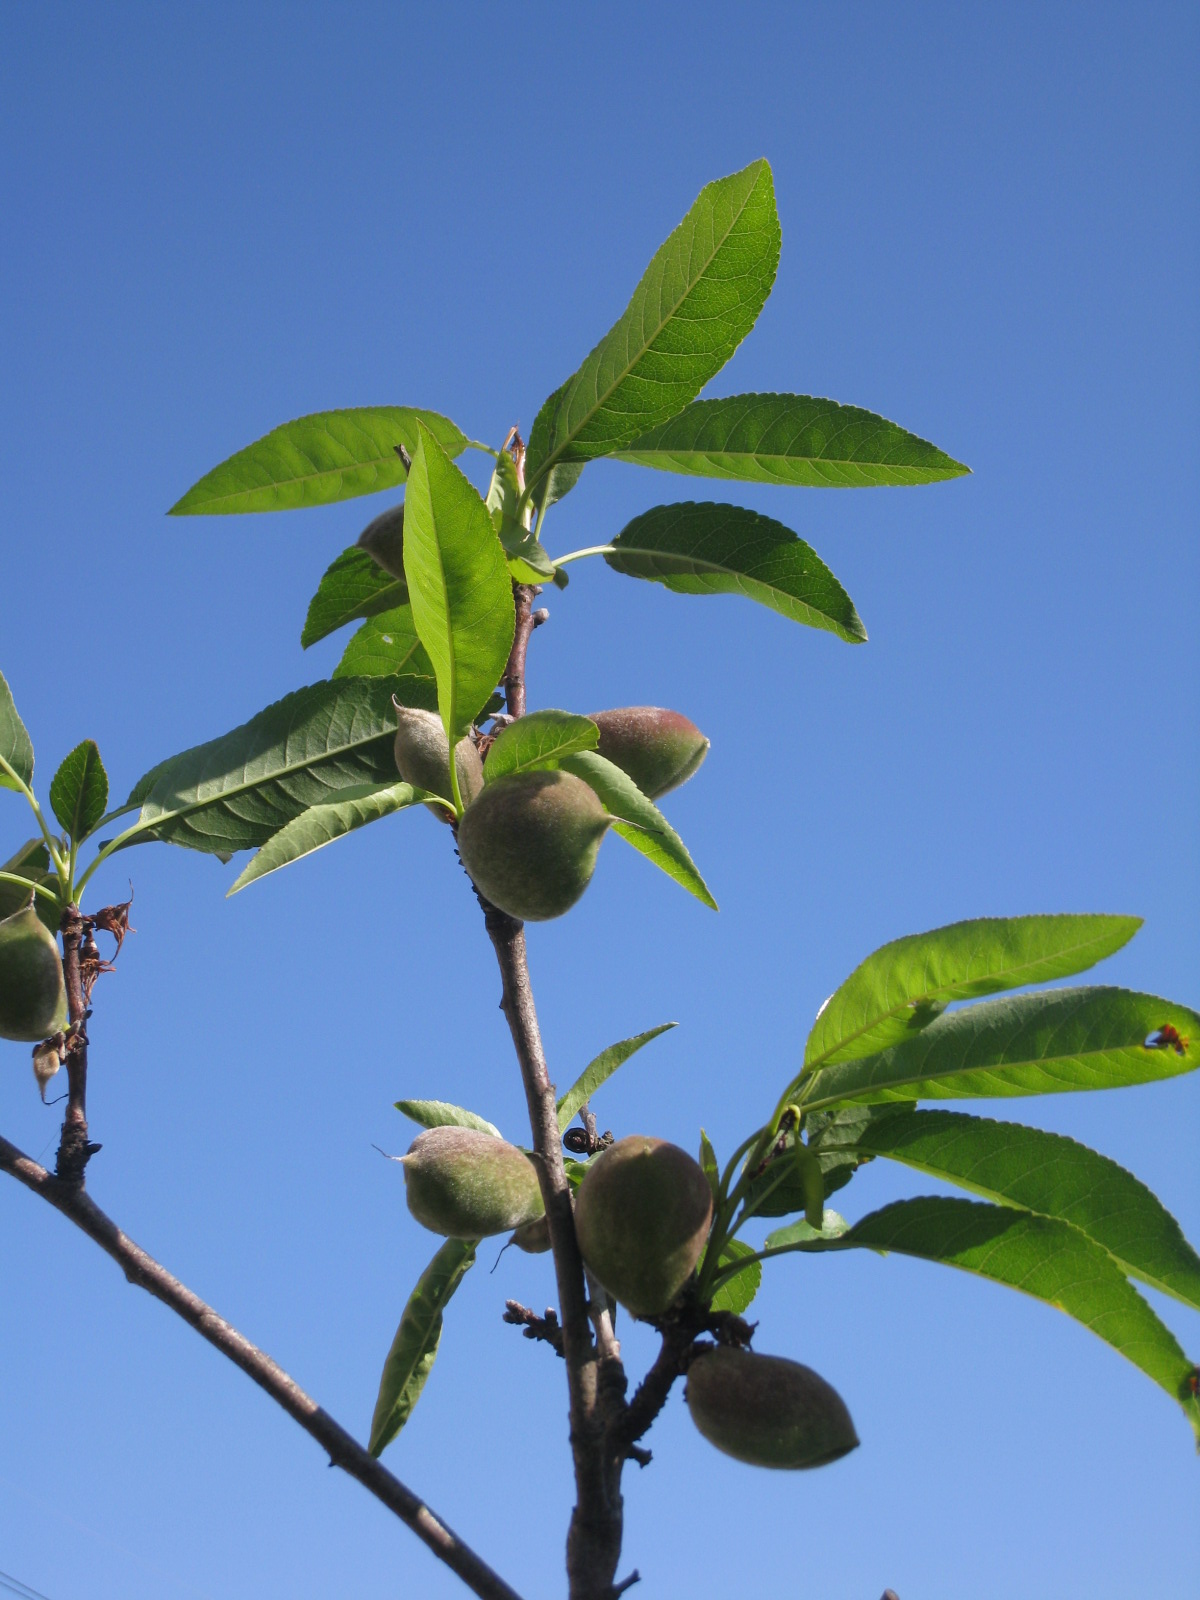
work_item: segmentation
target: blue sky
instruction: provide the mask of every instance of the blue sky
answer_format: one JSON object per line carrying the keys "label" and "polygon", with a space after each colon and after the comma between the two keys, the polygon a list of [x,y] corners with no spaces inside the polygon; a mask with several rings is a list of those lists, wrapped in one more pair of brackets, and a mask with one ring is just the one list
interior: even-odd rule
{"label": "blue sky", "polygon": [[[648,505],[691,496],[738,499],[795,527],[845,582],[872,637],[857,649],[735,600],[691,600],[579,563],[531,657],[531,705],[675,705],[713,738],[704,771],[666,807],[723,905],[713,917],[614,838],[576,912],[529,935],[551,1069],[562,1085],[612,1039],[678,1019],[596,1102],[602,1125],[695,1143],[702,1123],[727,1156],[791,1077],[817,1005],[864,955],[887,939],[968,916],[1063,910],[1136,911],[1147,926],[1097,977],[1200,1004],[1197,827],[1197,13],[1189,5],[409,7],[405,6],[6,7],[0,19],[0,481],[4,482],[0,662],[35,741],[41,787],[80,737],[95,736],[121,793],[149,766],[332,670],[343,639],[300,653],[299,626],[320,573],[383,501],[266,517],[166,521],[164,511],[206,469],[290,416],[348,404],[428,405],[496,444],[566,376],[619,313],[648,258],[707,180],[768,156],[784,233],[779,279],[758,326],[709,393],[794,389],[878,410],[972,465],[973,477],[930,489],[827,493],[695,484],[617,464],[593,467],[547,528],[555,550],[601,542]],[[520,1139],[523,1107],[489,948],[443,832],[423,814],[395,818],[225,902],[236,867],[156,846],[127,857],[97,885],[111,899],[134,883],[136,934],[100,991],[92,1033],[93,1194],[127,1230],[271,1353],[353,1430],[366,1431],[383,1354],[432,1241],[404,1211],[399,1173],[371,1150],[408,1142],[394,1099],[424,1094],[468,1103]],[[756,1581],[838,1600],[1034,1597],[1181,1600],[1196,1593],[1195,1457],[1177,1408],[1103,1344],[1047,1307],[930,1265],[850,1256],[778,1265],[756,1303],[759,1347],[810,1362],[847,1396],[864,1447],[829,1471],[799,1477],[739,1467],[697,1439],[677,1392],[651,1438],[654,1466],[626,1479],[627,1557],[651,1595],[724,1594]],[[10,1182],[0,1186],[0,1567],[56,1600],[462,1593],[455,1581],[246,1383],[53,1213]],[[424,1400],[388,1461],[531,1600],[558,1595],[569,1492],[562,1371],[498,1320],[505,1296],[550,1303],[549,1264],[512,1253],[465,1281]],[[1133,1168],[1200,1239],[1195,1080],[1009,1105],[1002,1112],[1073,1134]],[[0,1044],[0,1132],[49,1157],[58,1125],[37,1100],[24,1047]],[[877,1163],[842,1198],[850,1215],[930,1185]],[[29,831],[15,797],[0,797],[0,825],[14,846]],[[1187,1349],[1200,1353],[1200,1319],[1161,1304]],[[635,1376],[654,1353],[645,1329],[625,1330]]]}

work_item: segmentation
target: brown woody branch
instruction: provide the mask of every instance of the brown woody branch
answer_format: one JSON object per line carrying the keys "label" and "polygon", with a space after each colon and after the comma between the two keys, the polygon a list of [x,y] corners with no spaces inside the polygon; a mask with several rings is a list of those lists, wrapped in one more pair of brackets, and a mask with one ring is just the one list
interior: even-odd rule
{"label": "brown woody branch", "polygon": [[[8,1141],[0,1137],[0,1167],[61,1212],[116,1261],[130,1281],[160,1300],[252,1379],[328,1453],[330,1461],[359,1482],[419,1537],[481,1600],[520,1600],[519,1596],[416,1495],[387,1470],[305,1392],[280,1367],[129,1238],[86,1194],[79,1179],[66,1181],[49,1173]],[[86,1056],[81,1080],[86,1083]]]}
{"label": "brown woody branch", "polygon": [[89,1141],[86,1107],[88,1057],[87,1018],[89,1014],[81,963],[81,948],[86,940],[92,943],[93,920],[82,915],[78,906],[72,902],[64,912],[60,924],[63,943],[63,964],[67,995],[70,1028],[67,1034],[64,1054],[68,1077],[68,1098],[56,1160],[57,1177],[66,1184],[82,1185],[87,1162],[100,1147]]}

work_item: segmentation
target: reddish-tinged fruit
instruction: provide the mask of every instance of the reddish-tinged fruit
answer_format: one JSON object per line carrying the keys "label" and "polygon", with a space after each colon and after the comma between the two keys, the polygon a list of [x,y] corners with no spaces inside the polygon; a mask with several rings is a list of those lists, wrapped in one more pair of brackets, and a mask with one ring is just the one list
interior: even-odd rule
{"label": "reddish-tinged fruit", "polygon": [[0,922],[0,1038],[29,1042],[37,1042],[62,1029],[67,1022],[67,1004],[63,968],[57,942],[30,904]]}
{"label": "reddish-tinged fruit", "polygon": [[598,753],[625,771],[648,798],[654,799],[679,786],[694,774],[708,753],[709,741],[687,717],[677,712],[657,707],[640,706],[621,708],[589,714],[600,730]]}
{"label": "reddish-tinged fruit", "polygon": [[838,1393],[812,1369],[791,1360],[728,1347],[714,1347],[695,1359],[688,1370],[686,1400],[694,1423],[705,1438],[723,1452],[749,1464],[782,1469],[804,1469],[828,1464],[853,1450],[859,1442],[847,1408]]}
{"label": "reddish-tinged fruit", "polygon": [[463,865],[484,897],[500,909],[521,920],[546,920],[563,914],[581,897],[592,875],[599,845],[611,821],[591,787],[570,773],[554,770],[507,774],[488,784],[460,820],[458,846]]}
{"label": "reddish-tinged fruit", "polygon": [[414,1218],[430,1230],[449,1237],[480,1238],[514,1229],[534,1221],[544,1213],[536,1169],[527,1153],[497,1137],[475,1129],[441,1125],[419,1135],[401,1161],[405,1175],[407,1204]]}
{"label": "reddish-tinged fruit", "polygon": [[701,1167],[689,1154],[673,1144],[648,1136],[629,1136],[614,1143],[590,1162],[576,1196],[576,1232],[581,1253],[590,1271],[613,1297],[635,1316],[654,1316],[666,1310],[692,1272],[704,1248],[711,1217],[712,1191]]}

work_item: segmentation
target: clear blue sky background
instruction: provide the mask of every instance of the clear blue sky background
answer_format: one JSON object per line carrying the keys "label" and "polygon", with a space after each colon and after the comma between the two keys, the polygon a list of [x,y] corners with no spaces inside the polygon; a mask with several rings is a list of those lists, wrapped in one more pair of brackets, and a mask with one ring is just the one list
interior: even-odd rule
{"label": "clear blue sky background", "polygon": [[[868,950],[895,936],[978,914],[1094,909],[1143,913],[1147,927],[1099,976],[1197,1004],[1197,967],[1197,9],[1188,5],[33,6],[13,0],[0,11],[0,483],[0,661],[34,736],[42,785],[74,742],[94,735],[120,793],[150,765],[333,669],[341,638],[301,655],[299,625],[321,571],[383,502],[265,517],[167,521],[163,512],[203,471],[279,422],[306,411],[373,402],[433,406],[493,443],[533,413],[620,312],[646,261],[707,180],[768,156],[784,231],[779,283],[756,329],[711,391],[795,389],[877,409],[972,464],[974,477],[937,488],[830,493],[699,485],[618,465],[594,467],[547,527],[555,550],[602,541],[659,500],[734,497],[783,519],[814,544],[851,591],[872,638],[857,650],[736,600],[688,600],[583,563],[532,652],[531,701],[580,709],[652,701],[688,711],[713,738],[709,763],[667,806],[723,905],[713,917],[614,839],[579,910],[530,934],[552,1071],[562,1085],[610,1041],[673,1017],[682,1025],[623,1071],[596,1105],[604,1126],[695,1142],[702,1122],[726,1156],[791,1076],[817,1005]],[[225,903],[236,867],[158,846],[121,860],[98,887],[118,899],[133,875],[137,934],[100,990],[92,1035],[93,1193],[127,1228],[361,1433],[400,1308],[432,1245],[404,1210],[400,1173],[372,1151],[408,1143],[393,1100],[423,1093],[468,1103],[520,1138],[523,1108],[489,949],[445,832],[419,813],[387,822]],[[1103,1344],[1047,1307],[934,1266],[867,1256],[780,1264],[757,1302],[760,1348],[810,1361],[848,1397],[864,1446],[825,1473],[771,1476],[720,1457],[694,1435],[678,1391],[652,1436],[654,1466],[627,1478],[627,1556],[651,1596],[726,1595],[753,1585],[830,1600],[1010,1600],[1188,1600],[1198,1592],[1197,1461],[1178,1409]],[[48,1209],[0,1183],[0,1566],[56,1600],[457,1595],[458,1584],[254,1389]],[[504,1297],[551,1301],[549,1263],[488,1249],[452,1309],[433,1381],[389,1462],[533,1600],[559,1595],[569,1492],[562,1368],[499,1322]],[[1199,1238],[1198,1081],[1008,1105],[1002,1111],[1076,1134],[1138,1171]],[[25,1047],[0,1045],[0,1129],[34,1154],[53,1155],[58,1116],[38,1104]],[[841,1198],[850,1216],[931,1185],[876,1163]],[[12,796],[0,799],[4,853],[29,831]],[[1161,1304],[1188,1349],[1200,1356],[1200,1318]],[[625,1345],[636,1377],[654,1342],[635,1329]]]}

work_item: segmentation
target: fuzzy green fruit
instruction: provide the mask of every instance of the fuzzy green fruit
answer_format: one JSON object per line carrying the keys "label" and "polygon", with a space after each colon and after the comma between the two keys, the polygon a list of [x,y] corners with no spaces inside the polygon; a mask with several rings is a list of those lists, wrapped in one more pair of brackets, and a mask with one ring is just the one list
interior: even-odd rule
{"label": "fuzzy green fruit", "polygon": [[386,510],[370,522],[357,539],[357,545],[367,551],[377,564],[401,583],[407,583],[403,563],[403,541],[404,507],[401,503]]}
{"label": "fuzzy green fruit", "polygon": [[716,1347],[695,1358],[688,1371],[686,1399],[693,1421],[702,1435],[724,1453],[749,1464],[782,1469],[805,1469],[830,1464],[859,1445],[849,1412],[839,1394],[811,1368],[790,1360],[727,1347]]}
{"label": "fuzzy green fruit", "polygon": [[455,1126],[438,1126],[419,1135],[401,1161],[404,1170],[408,1208],[417,1221],[432,1231],[453,1238],[479,1238],[521,1227],[544,1214],[536,1169],[530,1157],[514,1145],[479,1130]]}
{"label": "fuzzy green fruit", "polygon": [[546,920],[563,914],[580,898],[592,877],[599,845],[611,821],[593,790],[581,779],[557,769],[504,775],[486,786],[461,819],[457,843],[463,864],[482,895],[499,909],[520,920]]}
{"label": "fuzzy green fruit", "polygon": [[522,1225],[515,1230],[510,1242],[526,1253],[544,1253],[550,1250],[551,1243],[547,1218],[544,1214],[531,1222]]}
{"label": "fuzzy green fruit", "polygon": [[700,1164],[678,1146],[647,1136],[629,1136],[616,1142],[590,1162],[576,1195],[576,1233],[584,1262],[607,1291],[634,1316],[654,1316],[666,1310],[692,1272],[704,1248],[711,1218],[712,1192]]}
{"label": "fuzzy green fruit", "polygon": [[64,1028],[67,1020],[67,1003],[62,963],[56,940],[30,904],[0,922],[0,1037],[34,1043]]}
{"label": "fuzzy green fruit", "polygon": [[625,771],[648,798],[654,799],[681,785],[696,772],[708,752],[710,742],[689,719],[680,713],[656,707],[639,706],[622,708],[589,714],[600,730],[598,753]]}
{"label": "fuzzy green fruit", "polygon": [[[394,757],[397,769],[403,781],[430,792],[452,799],[447,738],[441,718],[436,712],[401,706],[396,706],[398,728],[394,745]],[[455,758],[460,794],[464,806],[470,804],[483,788],[482,760],[472,740],[468,737],[457,742]],[[431,804],[427,807],[443,821],[451,820],[444,807]]]}

